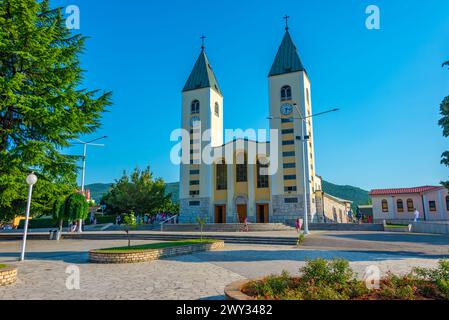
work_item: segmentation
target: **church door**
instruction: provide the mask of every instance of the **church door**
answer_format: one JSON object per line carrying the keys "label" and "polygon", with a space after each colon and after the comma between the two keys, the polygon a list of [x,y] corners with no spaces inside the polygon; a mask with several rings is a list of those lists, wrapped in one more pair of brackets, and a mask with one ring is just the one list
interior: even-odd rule
{"label": "church door", "polygon": [[257,206],[257,223],[268,223],[269,221],[269,210],[268,204],[260,204],[258,205]]}
{"label": "church door", "polygon": [[221,224],[226,223],[226,206],[224,205],[218,205],[216,206],[215,207],[215,223]]}
{"label": "church door", "polygon": [[239,223],[244,223],[246,218],[247,218],[247,205],[245,204],[241,204],[243,205],[237,205],[237,211],[239,219]]}

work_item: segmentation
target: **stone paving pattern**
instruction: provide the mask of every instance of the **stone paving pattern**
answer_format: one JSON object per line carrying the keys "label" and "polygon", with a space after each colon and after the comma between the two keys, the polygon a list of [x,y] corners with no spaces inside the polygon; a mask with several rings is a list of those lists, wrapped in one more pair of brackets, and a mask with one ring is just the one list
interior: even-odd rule
{"label": "stone paving pattern", "polygon": [[[28,241],[27,261],[21,263],[17,262],[21,241],[0,241],[0,263],[7,263],[19,266],[18,277],[16,284],[0,288],[0,299],[87,299],[91,300],[108,299],[223,299],[224,286],[234,281],[263,276],[287,270],[293,274],[298,274],[298,270],[307,260],[320,257],[330,259],[336,257],[349,259],[352,267],[361,276],[367,266],[376,265],[384,272],[407,273],[415,266],[432,267],[437,265],[439,259],[449,258],[449,236],[355,232],[317,232],[308,237],[304,247],[256,245],[235,245],[227,244],[224,250],[198,253],[145,263],[129,265],[104,265],[87,263],[88,250],[126,245],[126,241],[118,240],[91,241],[87,240],[39,241]],[[75,263],[80,269],[80,290],[68,290],[65,285],[67,277],[66,268]],[[151,243],[156,241],[133,241],[133,244]]]}

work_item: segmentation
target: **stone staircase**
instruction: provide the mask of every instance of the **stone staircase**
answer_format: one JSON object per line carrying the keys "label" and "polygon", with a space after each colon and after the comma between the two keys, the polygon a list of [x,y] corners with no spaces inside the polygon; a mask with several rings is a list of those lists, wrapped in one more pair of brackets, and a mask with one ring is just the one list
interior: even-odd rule
{"label": "stone staircase", "polygon": [[[248,224],[248,232],[257,232],[280,231],[294,231],[296,228],[279,223],[271,223],[267,224]],[[241,231],[244,226],[243,224],[206,224],[203,228],[203,232],[237,232]],[[167,224],[163,226],[163,231],[172,232],[199,232],[201,227],[197,224]]]}
{"label": "stone staircase", "polygon": [[[289,236],[273,237],[260,235],[247,235],[244,232],[240,233],[235,233],[235,235],[223,234],[204,234],[203,239],[212,239],[223,240],[227,243],[242,244],[278,245],[283,245],[292,246],[296,245],[297,238],[294,236]],[[198,239],[201,237],[199,233],[194,234],[172,233],[162,233],[158,232],[150,233],[140,233],[137,231],[133,231],[129,234],[133,241],[138,240],[175,241],[180,240]],[[126,245],[127,237],[125,233],[111,232],[85,232],[80,234],[75,233],[63,234],[62,238],[66,240],[106,240],[123,240]],[[23,235],[15,233],[0,233],[0,241],[13,240],[21,240]],[[29,240],[48,240],[48,235],[41,233],[31,233],[27,236]]]}

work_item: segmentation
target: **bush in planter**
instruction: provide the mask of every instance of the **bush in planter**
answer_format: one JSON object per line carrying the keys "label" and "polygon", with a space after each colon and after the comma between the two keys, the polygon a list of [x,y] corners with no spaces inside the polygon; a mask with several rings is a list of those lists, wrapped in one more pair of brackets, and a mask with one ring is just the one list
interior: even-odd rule
{"label": "bush in planter", "polygon": [[301,232],[298,236],[297,243],[298,248],[300,246],[304,243],[305,239],[305,235],[302,233]]}
{"label": "bush in planter", "polygon": [[360,296],[367,293],[367,289],[363,282],[359,281],[354,278],[354,274],[347,261],[339,259],[328,261],[321,259],[310,261],[299,271],[303,274],[301,278],[292,278],[287,272],[283,272],[280,276],[270,276],[261,281],[250,282],[243,290],[247,294],[261,298],[289,300],[348,300]]}
{"label": "bush in planter", "polygon": [[415,268],[414,273],[419,277],[424,280],[430,281],[436,285],[441,293],[445,298],[449,300],[449,260],[440,260],[438,268],[434,269]]}
{"label": "bush in planter", "polygon": [[356,279],[347,261],[340,260],[327,261],[320,259],[307,262],[306,266],[300,269],[303,275],[299,278],[290,277],[286,272],[279,276],[271,276],[259,281],[251,281],[241,290],[246,294],[259,299],[290,300],[411,300],[420,299],[449,300],[448,292],[449,274],[449,261],[445,260],[441,261],[437,269],[416,269],[411,273],[404,276],[397,276],[390,273],[380,281],[380,289],[369,290],[364,282]]}

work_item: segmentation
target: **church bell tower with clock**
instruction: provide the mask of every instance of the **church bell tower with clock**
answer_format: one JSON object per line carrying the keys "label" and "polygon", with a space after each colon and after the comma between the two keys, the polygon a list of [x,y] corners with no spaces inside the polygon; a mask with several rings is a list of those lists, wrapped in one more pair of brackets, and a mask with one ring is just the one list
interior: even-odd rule
{"label": "church bell tower with clock", "polygon": [[[269,74],[269,87],[270,113],[272,117],[269,128],[278,130],[279,148],[278,152],[279,166],[276,174],[271,177],[271,188],[273,213],[272,222],[283,222],[304,216],[304,190],[306,190],[309,223],[320,221],[316,215],[315,194],[316,188],[321,188],[315,174],[313,130],[312,118],[311,87],[310,81],[292,39],[287,25],[285,29],[285,34]],[[303,118],[307,120],[303,129]],[[302,160],[305,154],[305,161]],[[304,189],[304,180],[306,184]]]}

